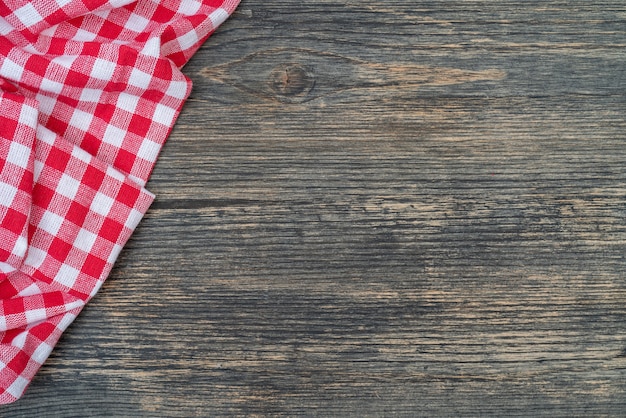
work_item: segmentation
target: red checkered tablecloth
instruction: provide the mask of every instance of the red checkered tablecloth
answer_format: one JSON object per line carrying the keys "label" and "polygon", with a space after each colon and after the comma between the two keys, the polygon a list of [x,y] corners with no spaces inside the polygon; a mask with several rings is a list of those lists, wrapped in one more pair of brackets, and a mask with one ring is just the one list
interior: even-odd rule
{"label": "red checkered tablecloth", "polygon": [[211,33],[233,12],[239,0],[9,0],[0,2],[0,403],[9,403],[20,397],[36,372],[47,358],[60,336],[104,282],[121,250],[152,201],[154,196],[144,188],[159,153],[192,86],[180,69]]}

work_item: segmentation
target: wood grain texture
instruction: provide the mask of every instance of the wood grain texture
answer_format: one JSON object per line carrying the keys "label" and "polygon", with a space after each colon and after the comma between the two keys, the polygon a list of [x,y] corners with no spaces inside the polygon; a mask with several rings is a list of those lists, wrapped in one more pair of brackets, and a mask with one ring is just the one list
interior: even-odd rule
{"label": "wood grain texture", "polygon": [[403,416],[497,415],[554,416],[623,415],[626,408],[626,7],[623,1],[340,1],[243,0],[233,18],[225,23],[184,69],[196,85],[148,185],[158,197],[102,290],[70,328],[21,401],[0,409],[1,416],[222,416],[226,415]]}

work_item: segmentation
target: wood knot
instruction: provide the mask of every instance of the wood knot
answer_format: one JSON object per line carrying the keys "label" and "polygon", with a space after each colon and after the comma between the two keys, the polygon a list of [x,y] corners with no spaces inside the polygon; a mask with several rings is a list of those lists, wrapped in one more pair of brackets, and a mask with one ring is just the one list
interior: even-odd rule
{"label": "wood knot", "polygon": [[301,65],[297,63],[283,63],[273,68],[270,73],[268,82],[270,88],[275,94],[281,98],[291,101],[300,97],[305,96],[311,91],[315,83],[312,75]]}

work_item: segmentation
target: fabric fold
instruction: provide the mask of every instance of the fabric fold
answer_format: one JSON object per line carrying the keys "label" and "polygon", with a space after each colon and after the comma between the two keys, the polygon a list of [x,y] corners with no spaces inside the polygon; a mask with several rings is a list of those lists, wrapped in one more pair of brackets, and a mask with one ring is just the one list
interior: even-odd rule
{"label": "fabric fold", "polygon": [[37,101],[27,99],[16,93],[16,88],[11,84],[0,78],[0,131],[0,244],[0,280],[5,278],[7,274],[19,268],[25,256],[28,243],[27,237],[32,198],[34,167],[34,145],[37,126]]}
{"label": "fabric fold", "polygon": [[180,69],[207,38],[236,8],[237,0],[92,0],[69,0],[61,2],[11,0],[0,4],[0,403],[12,402],[19,398],[64,331],[99,289],[110,272],[120,252],[155,197],[144,188],[161,149],[174,124],[191,89],[191,82]]}

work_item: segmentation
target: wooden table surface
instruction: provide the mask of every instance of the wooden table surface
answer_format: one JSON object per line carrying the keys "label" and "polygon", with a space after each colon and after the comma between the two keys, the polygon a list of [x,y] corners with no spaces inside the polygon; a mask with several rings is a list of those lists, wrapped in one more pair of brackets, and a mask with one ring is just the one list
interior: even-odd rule
{"label": "wooden table surface", "polygon": [[196,85],[147,185],[158,196],[101,291],[69,329],[21,401],[0,409],[0,416],[212,416],[235,415],[386,416],[514,415],[585,416],[626,414],[626,7],[625,1],[493,1],[349,0],[343,1],[243,0],[239,8],[184,69]]}

